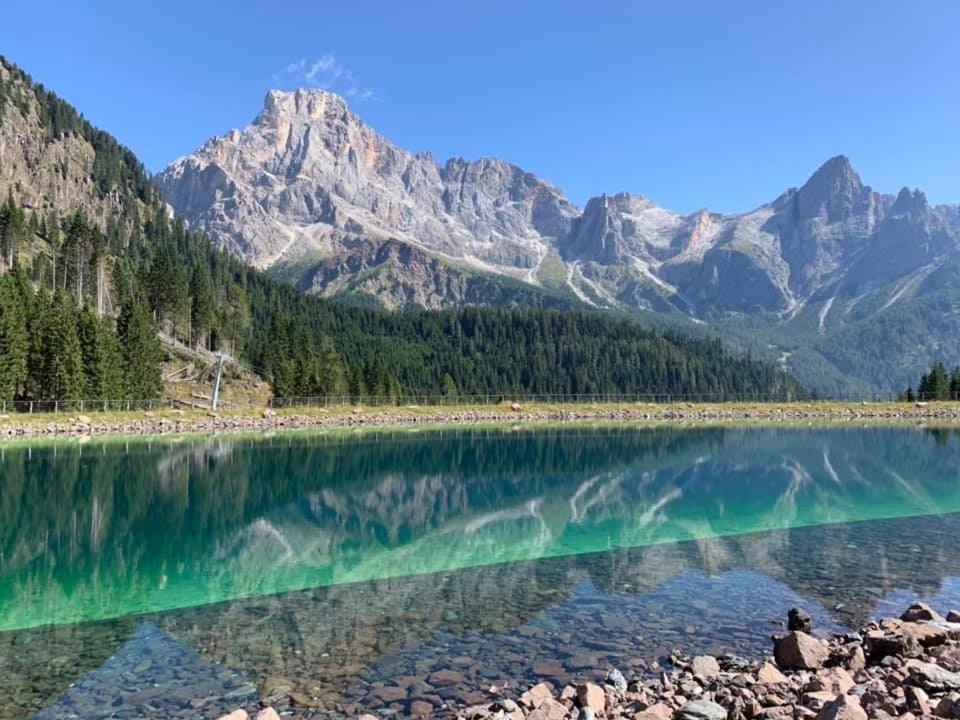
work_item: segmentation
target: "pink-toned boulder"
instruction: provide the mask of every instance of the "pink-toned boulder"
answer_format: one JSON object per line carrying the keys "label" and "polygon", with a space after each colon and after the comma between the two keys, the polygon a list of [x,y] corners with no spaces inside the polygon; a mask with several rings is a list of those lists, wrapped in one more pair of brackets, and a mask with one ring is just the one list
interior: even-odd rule
{"label": "pink-toned boulder", "polygon": [[774,655],[777,665],[784,669],[809,670],[819,670],[830,655],[825,643],[802,632],[794,631],[784,637],[776,639],[774,645]]}
{"label": "pink-toned boulder", "polygon": [[767,662],[760,667],[757,673],[757,679],[759,683],[766,684],[787,684],[790,680],[771,663]]}
{"label": "pink-toned boulder", "polygon": [[718,661],[713,656],[696,656],[692,661],[692,671],[695,676],[701,680],[708,681],[720,675],[721,671]]}
{"label": "pink-toned boulder", "polygon": [[657,703],[634,715],[635,720],[670,720],[673,716],[674,710],[664,703]]}
{"label": "pink-toned boulder", "polygon": [[606,709],[606,696],[604,690],[596,684],[587,682],[576,686],[577,698],[579,704],[581,708],[589,707],[595,714],[599,715],[604,713]]}
{"label": "pink-toned boulder", "polygon": [[527,715],[527,720],[537,720],[533,713],[538,713],[540,720],[563,720],[568,716],[568,711],[567,707],[555,699],[551,697],[544,700],[536,710]]}
{"label": "pink-toned boulder", "polygon": [[542,682],[528,690],[519,697],[519,703],[529,709],[537,709],[547,699],[552,697],[552,686],[548,683]]}
{"label": "pink-toned boulder", "polygon": [[811,680],[807,687],[811,691],[829,692],[835,695],[846,694],[855,684],[854,680],[844,668],[836,667],[819,672],[816,677]]}
{"label": "pink-toned boulder", "polygon": [[851,695],[840,695],[832,702],[824,706],[817,715],[817,720],[868,720],[868,716],[861,706],[859,698]]}

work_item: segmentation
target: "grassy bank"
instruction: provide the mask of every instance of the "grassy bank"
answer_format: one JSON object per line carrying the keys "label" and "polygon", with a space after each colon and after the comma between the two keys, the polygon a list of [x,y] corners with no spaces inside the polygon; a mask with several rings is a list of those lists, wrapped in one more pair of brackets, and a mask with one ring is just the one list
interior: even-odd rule
{"label": "grassy bank", "polygon": [[507,403],[493,405],[447,405],[382,407],[340,405],[328,407],[303,407],[272,410],[261,408],[226,409],[215,413],[199,409],[177,410],[99,412],[83,415],[63,413],[17,413],[0,416],[0,438],[69,435],[129,435],[321,427],[335,428],[452,426],[505,423],[551,423],[584,421],[669,423],[684,422],[712,423],[899,422],[960,422],[960,402],[904,403],[861,403],[824,401],[795,403],[684,403],[662,404],[632,403]]}

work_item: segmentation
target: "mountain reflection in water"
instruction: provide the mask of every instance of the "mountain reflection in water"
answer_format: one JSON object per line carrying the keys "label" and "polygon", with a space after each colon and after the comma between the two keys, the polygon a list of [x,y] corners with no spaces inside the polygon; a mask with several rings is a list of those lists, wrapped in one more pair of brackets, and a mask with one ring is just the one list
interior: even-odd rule
{"label": "mountain reflection in water", "polygon": [[[210,668],[206,713],[214,715],[269,678],[281,677],[300,695],[330,710],[377,706],[376,685],[397,676],[424,677],[457,656],[477,660],[460,685],[432,692],[468,694],[501,679],[565,678],[604,670],[612,663],[634,672],[675,646],[756,654],[788,606],[803,603],[825,629],[857,624],[888,602],[921,594],[953,597],[960,504],[960,442],[949,433],[902,429],[565,429],[511,432],[492,430],[347,436],[294,435],[2,447],[0,498],[0,671],[0,717],[23,717],[57,699],[72,681],[78,684],[43,716],[139,685],[167,687],[179,703],[188,701],[173,691],[198,672],[142,660],[150,642],[182,643],[185,657]],[[116,717],[178,716],[171,702],[133,691],[134,705],[120,701]]]}

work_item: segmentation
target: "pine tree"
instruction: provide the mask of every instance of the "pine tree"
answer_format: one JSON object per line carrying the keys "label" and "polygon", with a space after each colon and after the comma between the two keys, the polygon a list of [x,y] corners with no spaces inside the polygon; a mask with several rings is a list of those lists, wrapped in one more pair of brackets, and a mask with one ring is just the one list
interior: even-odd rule
{"label": "pine tree", "polygon": [[91,229],[82,213],[78,211],[73,214],[67,227],[62,247],[62,286],[64,290],[71,290],[75,296],[77,305],[82,305],[87,289],[87,271],[91,248],[90,236]]}
{"label": "pine tree", "polygon": [[455,399],[460,395],[456,384],[452,377],[449,373],[444,373],[441,385],[441,392],[444,397],[449,400]]}
{"label": "pine tree", "polygon": [[7,401],[13,400],[20,392],[26,379],[29,348],[25,307],[20,297],[14,276],[10,274],[0,275],[0,400]]}
{"label": "pine tree", "polygon": [[98,318],[86,307],[81,310],[78,320],[78,331],[83,362],[84,384],[83,396],[87,399],[102,401],[116,401],[124,398],[124,380],[123,361],[118,341],[111,320]]}
{"label": "pine tree", "polygon": [[[297,362],[293,355],[293,346],[290,335],[291,331],[291,321],[285,313],[276,313],[273,318],[270,329],[268,344],[267,367],[274,395],[278,397],[290,398],[299,394],[296,381],[296,370]],[[307,348],[300,348],[301,352]]]}
{"label": "pine tree", "polygon": [[198,264],[193,271],[190,285],[191,307],[192,342],[196,345],[209,349],[209,337],[215,321],[215,307],[209,270]]}
{"label": "pine tree", "polygon": [[957,366],[950,378],[950,399],[955,400],[960,399],[960,366]]}
{"label": "pine tree", "polygon": [[0,207],[0,270],[13,268],[19,249],[25,243],[28,233],[27,222],[22,209],[14,200],[11,189],[6,199]]}
{"label": "pine tree", "polygon": [[329,339],[324,339],[319,356],[319,380],[316,394],[328,397],[340,397],[346,395],[349,391],[349,385],[344,364],[340,356]]}
{"label": "pine tree", "polygon": [[48,334],[44,342],[45,354],[41,398],[47,400],[57,400],[74,401],[82,399],[83,385],[83,366],[81,349],[77,329],[77,312],[74,298],[61,291],[54,296],[50,309],[50,315],[48,319]]}
{"label": "pine tree", "polygon": [[41,287],[28,307],[27,318],[29,339],[28,352],[27,375],[24,394],[28,399],[40,399],[45,397],[45,392],[48,385],[47,375],[48,371],[48,344],[52,331],[52,319],[51,296],[45,289]]}
{"label": "pine tree", "polygon": [[926,400],[947,400],[950,396],[950,378],[947,372],[946,368],[942,362],[936,362],[928,373],[922,376],[918,391],[921,399]]}
{"label": "pine tree", "polygon": [[117,325],[117,329],[124,369],[124,387],[127,400],[143,400],[158,397],[162,390],[162,380],[160,366],[162,352],[154,325],[151,319],[149,310],[141,304],[129,302],[122,308]]}

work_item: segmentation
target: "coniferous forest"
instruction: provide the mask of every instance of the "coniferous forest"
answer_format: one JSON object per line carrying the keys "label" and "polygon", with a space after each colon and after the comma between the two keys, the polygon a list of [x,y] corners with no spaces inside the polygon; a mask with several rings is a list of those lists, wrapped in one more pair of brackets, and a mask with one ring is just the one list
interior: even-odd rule
{"label": "coniferous forest", "polygon": [[935,362],[929,371],[921,375],[915,391],[911,386],[901,394],[900,399],[906,401],[922,400],[927,401],[931,400],[940,401],[960,399],[960,367],[956,367],[951,373],[942,362]]}
{"label": "coniferous forest", "polygon": [[70,138],[84,140],[95,152],[88,184],[94,199],[115,209],[96,219],[77,208],[50,207],[24,195],[12,183],[0,208],[0,400],[143,400],[162,394],[161,369],[164,353],[158,334],[193,348],[228,351],[239,363],[271,382],[275,396],[409,395],[556,394],[695,394],[727,399],[740,397],[795,398],[804,392],[792,378],[764,361],[730,355],[717,340],[692,339],[642,327],[633,321],[593,312],[549,310],[537,307],[502,309],[470,307],[455,310],[394,313],[307,296],[226,254],[173,218],[137,158],[108,134],[94,128],[73,108],[4,60],[7,80],[0,84],[0,127],[17,113],[38,124],[47,144]]}

